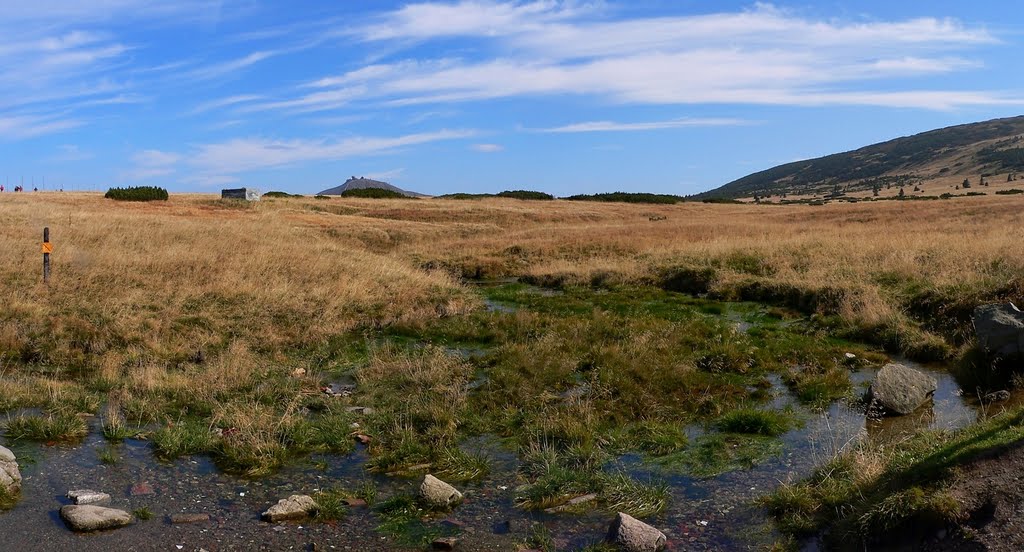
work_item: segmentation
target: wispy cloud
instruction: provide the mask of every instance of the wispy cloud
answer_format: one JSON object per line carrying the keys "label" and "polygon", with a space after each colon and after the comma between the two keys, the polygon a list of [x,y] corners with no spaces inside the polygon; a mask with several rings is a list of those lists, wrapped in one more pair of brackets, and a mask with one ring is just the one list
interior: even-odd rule
{"label": "wispy cloud", "polygon": [[411,134],[395,137],[354,137],[336,141],[296,139],[292,140],[280,140],[260,138],[240,138],[218,143],[201,145],[188,158],[189,164],[205,174],[232,174],[268,168],[275,168],[308,162],[327,161],[391,152],[400,148],[432,142],[465,138],[475,135],[475,130],[441,130],[434,132]]}
{"label": "wispy cloud", "polygon": [[751,121],[732,118],[683,118],[661,121],[623,123],[607,121],[597,121],[576,123],[552,128],[536,129],[536,132],[553,133],[617,132],[643,131],[684,128],[688,127],[731,126],[751,124]]}
{"label": "wispy cloud", "polygon": [[142,180],[169,175],[176,171],[176,166],[181,157],[178,153],[151,149],[137,152],[131,157],[135,166],[122,172],[122,176],[130,180]]}
{"label": "wispy cloud", "polygon": [[64,117],[58,115],[22,115],[0,116],[0,140],[16,140],[36,137],[68,130],[81,126],[83,122],[79,120]]}
{"label": "wispy cloud", "polygon": [[74,162],[92,159],[95,155],[90,152],[82,150],[78,145],[66,144],[58,146],[58,153],[51,158],[53,161],[60,162]]}
{"label": "wispy cloud", "polygon": [[744,11],[691,16],[673,16],[609,20],[597,5],[548,1],[508,2],[479,0],[450,3],[427,2],[408,5],[380,17],[377,23],[355,27],[349,32],[369,43],[403,44],[457,37],[474,38],[480,55],[466,58],[417,58],[367,65],[344,73],[316,78],[303,87],[316,90],[251,107],[255,109],[306,110],[334,109],[365,101],[395,106],[451,103],[526,96],[597,96],[621,104],[700,104],[865,105],[934,109],[1024,101],[1024,96],[984,90],[970,92],[924,89],[914,92],[869,83],[895,78],[903,79],[955,72],[978,67],[980,62],[969,57],[970,49],[999,42],[986,28],[941,18],[917,18],[900,21],[865,21],[813,20],[763,3]]}
{"label": "wispy cloud", "polygon": [[248,68],[258,63],[280,54],[280,52],[274,51],[256,51],[242,57],[230,60],[199,67],[188,72],[187,76],[189,80],[201,80],[218,79]]}
{"label": "wispy cloud", "polygon": [[253,102],[263,99],[264,96],[252,94],[243,94],[241,95],[235,95],[205,102],[198,105],[190,111],[190,114],[201,114],[210,111],[245,103]]}
{"label": "wispy cloud", "polygon": [[499,144],[489,143],[480,143],[469,146],[475,151],[483,153],[494,153],[504,151],[505,147]]}

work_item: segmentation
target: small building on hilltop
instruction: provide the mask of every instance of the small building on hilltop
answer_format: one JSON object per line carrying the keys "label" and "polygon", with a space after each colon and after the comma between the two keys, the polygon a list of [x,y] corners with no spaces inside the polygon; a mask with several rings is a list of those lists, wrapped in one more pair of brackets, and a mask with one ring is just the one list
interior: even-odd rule
{"label": "small building on hilltop", "polygon": [[260,201],[260,193],[258,189],[245,187],[247,188],[227,189],[222,189],[221,196],[222,199],[236,199],[250,201]]}

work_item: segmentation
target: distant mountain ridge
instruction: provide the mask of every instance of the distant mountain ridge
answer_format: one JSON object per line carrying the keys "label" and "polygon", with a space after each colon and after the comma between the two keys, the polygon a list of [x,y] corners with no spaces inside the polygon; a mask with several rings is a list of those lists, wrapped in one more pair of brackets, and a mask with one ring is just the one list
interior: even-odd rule
{"label": "distant mountain ridge", "polygon": [[882,186],[925,185],[931,182],[941,182],[943,186],[956,179],[1024,172],[1024,115],[949,127],[891,140],[851,151],[781,165],[743,177],[713,190],[698,194],[696,198],[722,198],[765,197],[788,195],[821,195],[878,190]]}
{"label": "distant mountain ridge", "polygon": [[349,190],[374,188],[387,190],[412,197],[427,197],[425,195],[401,189],[388,183],[363,177],[357,177],[353,176],[340,186],[321,191],[318,195],[340,195]]}

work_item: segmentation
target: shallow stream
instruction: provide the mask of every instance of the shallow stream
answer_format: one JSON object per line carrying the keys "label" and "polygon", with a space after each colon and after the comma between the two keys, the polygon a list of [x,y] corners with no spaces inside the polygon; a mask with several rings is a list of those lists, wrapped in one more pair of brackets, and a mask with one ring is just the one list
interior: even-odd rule
{"label": "shallow stream", "polygon": [[[24,478],[22,497],[13,509],[0,514],[0,538],[4,550],[32,551],[71,548],[78,550],[373,550],[417,549],[416,545],[376,530],[381,521],[366,507],[355,507],[341,521],[272,524],[259,521],[260,512],[290,494],[311,494],[321,488],[356,489],[372,478],[379,499],[415,492],[420,479],[370,475],[363,467],[367,457],[362,446],[349,456],[316,455],[300,463],[291,464],[272,476],[253,480],[221,473],[207,457],[200,456],[169,462],[157,461],[147,441],[133,440],[110,446],[101,435],[99,418],[90,419],[90,433],[81,443],[70,446],[18,442],[10,445],[19,458]],[[749,469],[734,471],[707,479],[678,476],[633,454],[622,456],[609,469],[620,469],[639,479],[667,481],[671,490],[671,500],[665,512],[645,520],[666,533],[672,550],[749,550],[770,545],[776,538],[763,510],[751,502],[783,482],[799,479],[859,439],[893,442],[924,428],[958,428],[974,422],[983,411],[973,393],[963,392],[950,374],[942,369],[897,359],[931,375],[939,382],[933,405],[909,416],[879,420],[866,419],[863,407],[842,400],[820,412],[802,406],[777,376],[771,376],[771,405],[777,409],[790,408],[804,423],[781,436],[781,453]],[[518,550],[533,535],[544,534],[555,550],[577,549],[602,539],[612,515],[604,510],[580,515],[527,512],[512,506],[518,460],[494,439],[480,438],[464,447],[486,452],[492,460],[492,473],[480,482],[461,485],[467,500],[446,518],[431,519],[427,524],[459,535],[459,550]],[[130,511],[147,508],[154,517],[119,530],[82,535],[67,530],[57,513],[69,489],[89,488],[113,495],[112,506]],[[210,521],[176,525],[169,523],[170,514],[209,513]],[[874,368],[850,372],[857,393],[867,387],[875,372]],[[98,453],[111,446],[120,459],[111,465],[100,462]],[[689,427],[691,438],[700,435],[702,427]],[[490,309],[503,310],[508,306],[490,302]],[[989,405],[989,415],[1000,407]]]}

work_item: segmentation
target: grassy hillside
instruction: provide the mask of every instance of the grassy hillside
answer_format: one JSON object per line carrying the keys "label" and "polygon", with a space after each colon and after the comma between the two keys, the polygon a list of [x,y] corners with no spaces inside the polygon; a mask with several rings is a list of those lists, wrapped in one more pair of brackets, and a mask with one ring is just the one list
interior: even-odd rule
{"label": "grassy hillside", "polygon": [[1024,116],[949,127],[892,140],[851,151],[782,165],[746,176],[697,197],[748,197],[845,195],[864,191],[869,195],[882,188],[890,190],[894,187],[919,187],[932,188],[941,183],[943,191],[956,186],[943,180],[958,176],[957,185],[964,177],[977,181],[984,174],[995,180],[1006,181],[1011,172],[1024,171],[1024,151],[1021,136],[1024,132]]}

